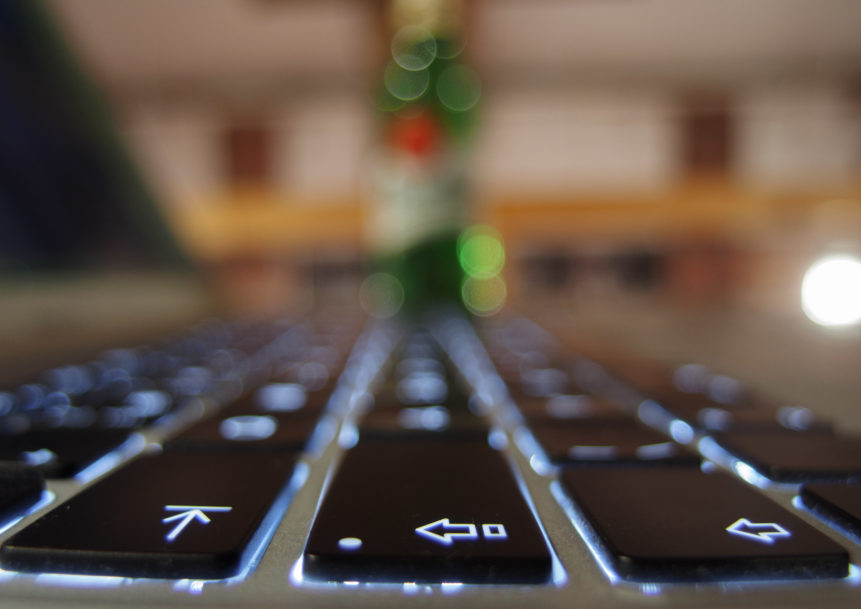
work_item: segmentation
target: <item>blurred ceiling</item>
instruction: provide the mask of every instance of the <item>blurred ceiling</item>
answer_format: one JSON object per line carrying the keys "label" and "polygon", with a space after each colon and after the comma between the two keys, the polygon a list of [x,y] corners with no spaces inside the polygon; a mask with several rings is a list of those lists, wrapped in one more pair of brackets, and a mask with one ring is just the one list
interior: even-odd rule
{"label": "blurred ceiling", "polygon": [[[734,83],[750,79],[825,78],[856,81],[861,73],[861,1],[852,0],[467,0],[472,58],[488,86],[561,85],[584,81],[661,81],[697,85]],[[114,96],[171,95],[269,98],[323,89],[362,88],[372,81],[380,47],[382,0],[146,0],[46,0],[82,51],[85,60]]]}
{"label": "blurred ceiling", "polygon": [[861,76],[861,2],[854,0],[557,0],[536,2],[508,0],[482,3],[475,24],[477,43],[474,47],[481,66],[503,80],[543,77],[594,78],[600,80],[666,80],[690,84],[731,83],[752,79],[834,77]]}
{"label": "blurred ceiling", "polygon": [[372,4],[345,0],[306,1],[242,0],[46,0],[48,5],[82,53],[86,63],[113,96],[215,96],[229,100],[247,96],[257,101],[297,90],[313,90],[362,86],[371,70],[378,29]]}

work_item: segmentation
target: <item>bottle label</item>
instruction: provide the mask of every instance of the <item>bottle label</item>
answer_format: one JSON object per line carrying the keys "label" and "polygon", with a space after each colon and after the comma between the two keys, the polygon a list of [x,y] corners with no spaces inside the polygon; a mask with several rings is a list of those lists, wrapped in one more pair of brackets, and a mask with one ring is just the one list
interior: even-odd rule
{"label": "bottle label", "polygon": [[377,181],[378,190],[375,203],[369,211],[368,235],[374,251],[384,254],[402,252],[436,234],[457,230],[464,225],[466,213],[464,181],[459,173],[451,171],[431,175],[389,168]]}

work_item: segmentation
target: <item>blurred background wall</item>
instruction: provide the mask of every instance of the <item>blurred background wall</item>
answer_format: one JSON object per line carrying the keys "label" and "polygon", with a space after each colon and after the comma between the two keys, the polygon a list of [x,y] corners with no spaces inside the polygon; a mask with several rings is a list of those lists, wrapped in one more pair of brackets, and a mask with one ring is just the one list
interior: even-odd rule
{"label": "blurred background wall", "polygon": [[[786,315],[799,314],[797,290],[804,270],[818,256],[835,249],[857,253],[861,236],[861,4],[855,0],[542,0],[464,0],[468,59],[482,79],[481,121],[471,166],[475,220],[494,225],[504,237],[509,258],[505,271],[512,303],[535,294],[577,302],[603,302],[615,295],[692,307],[742,307]],[[131,151],[149,177],[185,247],[216,280],[225,298],[247,307],[266,308],[293,299],[321,298],[302,286],[339,286],[345,295],[355,291],[365,250],[363,219],[369,203],[369,174],[378,137],[373,97],[388,51],[385,2],[336,0],[47,0],[48,6],[109,99]]]}

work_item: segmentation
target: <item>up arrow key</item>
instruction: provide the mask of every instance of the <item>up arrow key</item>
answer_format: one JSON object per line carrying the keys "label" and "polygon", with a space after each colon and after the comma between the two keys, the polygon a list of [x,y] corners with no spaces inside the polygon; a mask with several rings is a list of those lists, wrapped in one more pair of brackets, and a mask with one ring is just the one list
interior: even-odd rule
{"label": "up arrow key", "polygon": [[416,533],[432,541],[446,545],[452,545],[455,539],[478,539],[477,528],[475,524],[452,524],[448,518],[443,518],[436,521],[426,524],[415,529]]}
{"label": "up arrow key", "polygon": [[790,537],[791,533],[776,523],[754,523],[745,518],[741,518],[726,528],[728,533],[767,544],[773,544],[777,538]]}
{"label": "up arrow key", "polygon": [[168,542],[173,542],[185,528],[195,519],[205,525],[212,521],[204,512],[229,512],[233,508],[225,506],[198,506],[176,505],[166,505],[165,510],[169,512],[181,512],[179,513],[162,519],[163,523],[173,522],[179,520],[178,524],[167,534],[166,538]]}

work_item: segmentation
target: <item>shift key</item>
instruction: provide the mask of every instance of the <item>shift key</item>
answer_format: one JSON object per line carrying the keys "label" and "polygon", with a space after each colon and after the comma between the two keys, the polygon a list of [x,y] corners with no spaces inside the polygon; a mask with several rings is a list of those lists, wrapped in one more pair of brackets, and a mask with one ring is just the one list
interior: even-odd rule
{"label": "shift key", "polygon": [[415,434],[396,439],[363,439],[347,453],[320,508],[305,551],[304,574],[312,579],[330,581],[456,583],[502,583],[545,582],[551,578],[551,557],[542,534],[517,485],[511,470],[500,454],[483,441],[471,439],[442,439],[432,434]]}
{"label": "shift key", "polygon": [[232,576],[242,569],[261,541],[258,531],[266,531],[262,525],[293,471],[295,456],[264,453],[166,453],[139,459],[86,489],[24,529],[5,543],[0,551],[0,563],[8,570],[146,577],[215,579]]}

